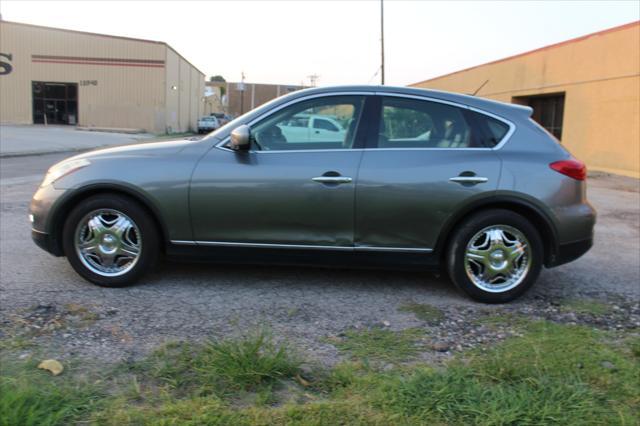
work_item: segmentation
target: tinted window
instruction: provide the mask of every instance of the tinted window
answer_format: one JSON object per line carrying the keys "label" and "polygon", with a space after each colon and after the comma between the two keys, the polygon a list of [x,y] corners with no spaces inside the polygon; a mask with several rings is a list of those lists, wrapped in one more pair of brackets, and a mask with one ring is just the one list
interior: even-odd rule
{"label": "tinted window", "polygon": [[[357,124],[362,110],[364,100],[363,96],[330,96],[297,103],[275,113],[252,127],[252,133],[254,149],[261,150],[290,150],[313,149],[348,149],[353,146]],[[330,130],[332,132],[323,132],[308,127],[308,120],[313,118],[315,128]]]}
{"label": "tinted window", "polygon": [[483,145],[487,147],[494,147],[505,137],[509,130],[509,126],[505,123],[481,113],[472,112],[474,119],[482,134]]}
{"label": "tinted window", "polygon": [[382,118],[380,123],[378,147],[383,148],[466,148],[479,146],[479,139],[473,134],[471,126],[467,123],[463,109],[442,103],[401,98],[385,97],[382,102]]}

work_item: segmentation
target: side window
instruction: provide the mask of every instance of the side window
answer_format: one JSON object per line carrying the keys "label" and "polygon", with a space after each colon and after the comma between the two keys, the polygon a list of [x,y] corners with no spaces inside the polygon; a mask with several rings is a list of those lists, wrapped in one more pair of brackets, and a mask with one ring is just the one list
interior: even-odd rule
{"label": "side window", "polygon": [[481,147],[480,140],[466,120],[463,109],[453,106],[436,102],[390,97],[385,97],[382,101],[382,116],[380,122],[378,148],[466,148]]}
{"label": "side window", "polygon": [[[364,96],[328,96],[297,103],[281,110],[271,115],[252,127],[253,149],[266,151],[273,150],[335,149],[349,149],[353,146],[356,130],[364,104]],[[309,120],[313,120],[313,128],[309,128]],[[316,129],[331,130],[328,132],[322,132]]]}

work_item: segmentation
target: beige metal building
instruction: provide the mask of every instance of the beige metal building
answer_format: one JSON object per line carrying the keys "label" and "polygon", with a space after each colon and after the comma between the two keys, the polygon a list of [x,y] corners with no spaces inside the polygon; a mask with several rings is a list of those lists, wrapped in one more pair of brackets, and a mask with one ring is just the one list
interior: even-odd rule
{"label": "beige metal building", "polygon": [[577,157],[587,163],[589,169],[640,177],[640,21],[552,45],[414,84],[411,86],[473,94],[478,90],[477,96],[532,106],[534,110],[533,117],[553,134]]}
{"label": "beige metal building", "polygon": [[154,133],[194,131],[203,109],[204,74],[167,44],[162,42],[82,32],[4,21],[0,21],[0,122],[22,124],[69,124],[84,127],[143,130]]}

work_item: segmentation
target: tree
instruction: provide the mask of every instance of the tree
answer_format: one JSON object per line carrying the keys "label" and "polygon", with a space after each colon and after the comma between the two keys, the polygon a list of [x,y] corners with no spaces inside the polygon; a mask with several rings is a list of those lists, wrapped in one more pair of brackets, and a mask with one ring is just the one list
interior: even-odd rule
{"label": "tree", "polygon": [[210,76],[210,82],[226,82],[226,80],[220,75]]}

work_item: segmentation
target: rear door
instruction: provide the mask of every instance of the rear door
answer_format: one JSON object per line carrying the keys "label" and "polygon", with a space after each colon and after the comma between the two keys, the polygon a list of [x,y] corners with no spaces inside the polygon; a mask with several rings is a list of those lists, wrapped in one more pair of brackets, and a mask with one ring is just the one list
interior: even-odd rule
{"label": "rear door", "polygon": [[[399,96],[378,96],[378,115],[361,162],[356,193],[356,214],[355,247],[362,247],[428,252],[434,248],[440,231],[448,218],[461,207],[496,190],[500,173],[501,161],[492,147],[509,133],[512,125],[504,121],[474,112],[463,106],[458,106],[441,101]],[[492,141],[485,120],[490,120],[496,132]]]}

